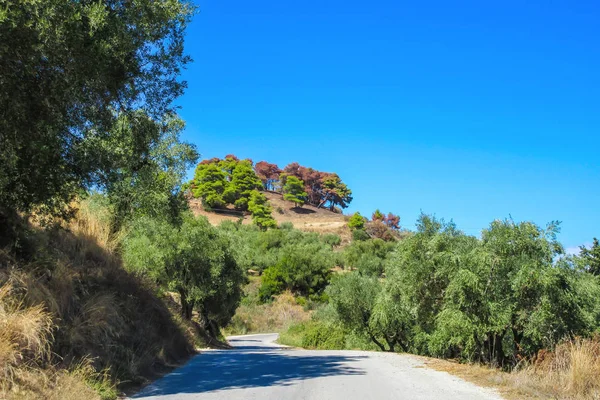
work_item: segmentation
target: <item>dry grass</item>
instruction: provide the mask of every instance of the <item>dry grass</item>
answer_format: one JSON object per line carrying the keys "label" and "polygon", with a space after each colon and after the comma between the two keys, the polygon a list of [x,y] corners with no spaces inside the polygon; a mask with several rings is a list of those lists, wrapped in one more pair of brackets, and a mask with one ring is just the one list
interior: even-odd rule
{"label": "dry grass", "polygon": [[561,399],[600,399],[600,340],[596,339],[575,339],[559,345],[554,352],[541,352],[536,361],[529,366],[513,374],[518,385],[529,388],[531,392],[539,393]]}
{"label": "dry grass", "polygon": [[445,371],[480,385],[495,388],[507,399],[537,399],[594,400],[600,399],[600,339],[573,339],[557,346],[554,352],[541,351],[535,361],[510,373],[479,365],[461,364],[449,361],[433,359],[426,359],[425,364],[437,370]]}
{"label": "dry grass", "polygon": [[230,324],[225,331],[227,335],[255,333],[285,332],[293,323],[308,321],[311,314],[301,306],[297,304],[294,296],[288,291],[275,297],[275,300],[270,303],[264,304],[242,304],[237,310]]}
{"label": "dry grass", "polygon": [[31,258],[19,258],[0,249],[0,398],[21,399],[61,399],[116,398],[115,384],[120,383],[120,389],[135,387],[152,379],[184,361],[195,352],[195,347],[204,346],[196,326],[180,319],[176,308],[166,299],[157,297],[157,287],[129,274],[122,268],[117,249],[119,238],[112,234],[108,218],[83,204],[74,220],[48,232],[24,222],[30,234]]}
{"label": "dry grass", "polygon": [[[343,244],[351,242],[351,232],[347,225],[347,217],[342,214],[335,213],[328,210],[307,205],[301,208],[294,208],[290,202],[284,201],[281,194],[270,192],[264,192],[273,209],[273,217],[279,225],[284,222],[289,222],[293,224],[295,228],[305,231],[321,233],[333,233],[339,235],[342,239]],[[204,211],[198,198],[190,201],[190,207],[195,214],[206,216],[211,224],[217,225],[226,220],[237,221],[240,217],[224,214]],[[250,215],[243,218],[243,224],[251,224],[252,222]]]}
{"label": "dry grass", "polygon": [[7,383],[12,381],[20,368],[36,363],[46,361],[49,354],[49,343],[52,323],[50,315],[44,311],[43,307],[39,305],[32,307],[24,307],[19,295],[15,293],[12,285],[8,283],[0,287],[0,381],[2,388]]}

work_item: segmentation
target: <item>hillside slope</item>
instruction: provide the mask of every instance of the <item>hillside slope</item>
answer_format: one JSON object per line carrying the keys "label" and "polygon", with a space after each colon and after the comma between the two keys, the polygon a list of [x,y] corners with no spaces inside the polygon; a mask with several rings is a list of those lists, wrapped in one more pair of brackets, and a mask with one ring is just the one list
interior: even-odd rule
{"label": "hillside slope", "polygon": [[39,399],[62,400],[116,398],[119,391],[131,389],[151,380],[184,361],[195,352],[195,347],[206,347],[206,336],[198,325],[182,319],[177,305],[167,295],[163,296],[152,282],[131,274],[123,268],[117,241],[113,235],[106,211],[81,203],[75,217],[60,228],[45,230],[27,221],[20,221],[19,253],[0,248],[0,399]]}
{"label": "hillside slope", "polygon": [[[289,222],[293,224],[295,228],[305,231],[324,233],[334,233],[339,235],[344,240],[349,240],[351,234],[347,225],[346,216],[323,209],[318,208],[310,205],[306,205],[301,208],[294,208],[292,203],[284,200],[282,194],[271,192],[263,192],[269,201],[273,209],[273,216],[278,224]],[[211,224],[217,225],[226,220],[236,221],[243,217],[243,224],[251,224],[252,220],[250,215],[244,215],[232,209],[210,212],[203,210],[200,199],[191,199],[190,206],[195,215],[202,215],[207,217]]]}

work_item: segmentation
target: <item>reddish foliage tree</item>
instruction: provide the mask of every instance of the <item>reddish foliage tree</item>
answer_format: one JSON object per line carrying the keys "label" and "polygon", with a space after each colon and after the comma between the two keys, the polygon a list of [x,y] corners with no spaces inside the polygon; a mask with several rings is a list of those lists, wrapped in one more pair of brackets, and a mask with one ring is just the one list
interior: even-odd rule
{"label": "reddish foliage tree", "polygon": [[272,164],[265,161],[261,161],[256,164],[254,168],[257,175],[261,181],[265,190],[275,190],[274,184],[279,180],[280,175],[282,171],[276,164]]}
{"label": "reddish foliage tree", "polygon": [[400,217],[391,213],[388,213],[388,214],[383,221],[390,228],[395,230],[399,230],[400,228]]}
{"label": "reddish foliage tree", "polygon": [[343,183],[341,179],[337,174],[333,173],[334,174],[327,174],[322,180],[322,192],[319,207],[328,203],[329,210],[334,211],[336,206],[339,206],[345,209],[352,200],[352,191]]}
{"label": "reddish foliage tree", "polygon": [[239,161],[239,158],[236,156],[232,154],[229,154],[224,157],[225,160],[230,159],[231,159],[235,161]]}
{"label": "reddish foliage tree", "polygon": [[385,217],[383,213],[378,209],[372,214],[372,221],[384,221]]}
{"label": "reddish foliage tree", "polygon": [[210,164],[217,164],[221,161],[219,158],[215,157],[214,158],[202,160],[199,164],[203,165]]}
{"label": "reddish foliage tree", "polygon": [[366,224],[365,231],[373,238],[378,238],[387,241],[391,241],[395,240],[395,237],[390,229],[383,222],[379,220],[375,220]]}
{"label": "reddish foliage tree", "polygon": [[322,172],[314,169],[305,167],[296,162],[289,164],[285,167],[281,176],[282,184],[285,184],[285,177],[292,175],[304,181],[307,203],[317,207],[327,206],[332,212],[337,205],[342,208],[346,208],[348,203],[352,201],[351,192],[341,180],[337,174],[333,173]]}

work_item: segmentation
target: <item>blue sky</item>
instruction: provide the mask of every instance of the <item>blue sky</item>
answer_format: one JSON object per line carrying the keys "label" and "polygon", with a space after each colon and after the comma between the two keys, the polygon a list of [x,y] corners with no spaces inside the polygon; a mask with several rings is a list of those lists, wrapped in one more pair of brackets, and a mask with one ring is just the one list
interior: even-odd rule
{"label": "blue sky", "polygon": [[257,161],[266,160],[283,166],[293,161],[324,171],[337,172],[355,193],[349,210],[369,215],[375,208],[400,214],[402,225],[412,229],[420,210],[453,220],[467,233],[477,234],[494,219],[512,216],[516,221],[530,220],[542,225],[552,220],[562,220],[561,241],[570,248],[600,236],[600,44],[600,4],[592,1],[505,1],[501,2],[463,1],[302,1],[227,1],[205,0],[189,28],[185,47],[194,60],[183,75],[190,87],[179,102],[187,127],[183,139],[194,142],[205,159],[230,153]]}

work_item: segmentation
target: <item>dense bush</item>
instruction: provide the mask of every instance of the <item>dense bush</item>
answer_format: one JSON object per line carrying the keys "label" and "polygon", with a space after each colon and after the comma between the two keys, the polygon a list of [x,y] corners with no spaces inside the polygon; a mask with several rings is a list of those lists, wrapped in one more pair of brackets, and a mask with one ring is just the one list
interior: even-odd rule
{"label": "dense bush", "polygon": [[326,262],[331,267],[340,262],[338,255],[332,251],[332,243],[337,243],[338,235],[322,235],[312,232],[304,232],[293,228],[292,223],[282,223],[279,228],[262,231],[254,226],[238,224],[226,220],[217,228],[223,233],[229,237],[233,244],[233,251],[239,264],[246,269],[251,269],[260,272],[279,263],[284,255],[284,249],[299,246],[314,246],[318,254],[327,254],[331,261]]}
{"label": "dense bush", "polygon": [[337,325],[316,321],[305,323],[305,329],[302,340],[302,347],[312,349],[344,349],[346,346],[346,335],[343,329]]}
{"label": "dense bush", "polygon": [[335,265],[335,258],[330,249],[318,243],[306,243],[285,246],[282,250],[280,259],[277,264],[265,270],[263,276],[263,282],[260,291],[262,301],[270,300],[270,296],[281,293],[284,289],[289,289],[294,293],[310,297],[319,296],[329,283],[330,271]]}
{"label": "dense bush", "polygon": [[352,237],[353,241],[365,241],[370,239],[371,238],[369,234],[363,229],[357,229],[352,231]]}
{"label": "dense bush", "polygon": [[356,269],[362,274],[372,276],[380,276],[384,271],[384,267],[385,261],[390,253],[394,248],[394,244],[380,239],[372,239],[374,240],[354,241],[344,249],[343,256],[345,268]]}

